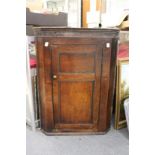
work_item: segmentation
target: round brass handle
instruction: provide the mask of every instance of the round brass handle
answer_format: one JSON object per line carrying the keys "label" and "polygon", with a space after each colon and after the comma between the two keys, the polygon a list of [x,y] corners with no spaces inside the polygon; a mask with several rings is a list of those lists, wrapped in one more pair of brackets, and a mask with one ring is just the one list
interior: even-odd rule
{"label": "round brass handle", "polygon": [[56,79],[58,77],[55,75],[53,75],[53,79]]}

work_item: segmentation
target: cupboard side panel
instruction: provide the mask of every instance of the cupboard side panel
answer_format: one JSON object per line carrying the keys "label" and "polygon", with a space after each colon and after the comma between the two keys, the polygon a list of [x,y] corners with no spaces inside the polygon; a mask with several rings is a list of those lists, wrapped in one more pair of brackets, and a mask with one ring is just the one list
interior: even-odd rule
{"label": "cupboard side panel", "polygon": [[102,66],[101,83],[101,90],[100,105],[99,120],[98,127],[98,131],[102,131],[101,132],[106,130],[107,128],[106,124],[107,114],[107,107],[109,106],[108,104],[108,100],[109,84],[110,71],[111,67],[110,65],[111,59],[111,47],[107,48],[106,47],[106,42],[110,43],[111,46],[111,39],[108,39],[107,41],[106,39],[102,49],[103,54],[102,55]]}
{"label": "cupboard side panel", "polygon": [[107,116],[106,123],[107,127],[110,127],[110,124],[112,112],[112,108],[114,95],[115,87],[116,69],[116,65],[117,55],[118,43],[118,39],[112,39],[112,44],[111,59],[111,65],[110,63],[111,67],[110,74],[109,85],[109,89],[108,100],[108,104],[109,106],[107,108]]}
{"label": "cupboard side panel", "polygon": [[37,61],[38,79],[38,86],[40,102],[41,121],[41,128],[46,131],[49,132],[50,132],[53,126],[53,117],[52,110],[53,112],[52,103],[52,94],[51,96],[52,91],[46,83],[46,66],[49,65],[49,59],[47,63],[45,63],[45,59],[47,59],[50,53],[50,49],[48,47],[44,47],[44,40],[42,38],[38,37],[36,40],[37,46]]}

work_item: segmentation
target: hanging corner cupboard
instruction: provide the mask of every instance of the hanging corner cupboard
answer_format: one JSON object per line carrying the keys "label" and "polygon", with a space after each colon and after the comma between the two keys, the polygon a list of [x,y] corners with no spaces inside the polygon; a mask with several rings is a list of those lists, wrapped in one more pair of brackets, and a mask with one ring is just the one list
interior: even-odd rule
{"label": "hanging corner cupboard", "polygon": [[103,134],[110,128],[111,112],[114,90],[115,74],[117,47],[119,32],[117,29],[99,29],[77,28],[51,28],[41,27],[39,28],[35,28],[35,32],[37,45],[37,52],[38,74],[41,116],[41,128],[47,135],[73,133]]}

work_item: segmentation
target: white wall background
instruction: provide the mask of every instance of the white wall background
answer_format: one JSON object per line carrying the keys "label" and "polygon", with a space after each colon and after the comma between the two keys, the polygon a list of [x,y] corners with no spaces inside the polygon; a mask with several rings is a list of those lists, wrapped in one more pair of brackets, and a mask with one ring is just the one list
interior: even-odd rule
{"label": "white wall background", "polygon": [[68,0],[68,26],[71,27],[81,27],[81,0]]}
{"label": "white wall background", "polygon": [[103,27],[115,26],[119,24],[120,22],[120,20],[121,16],[127,13],[129,9],[129,0],[107,0],[106,7],[106,13],[102,14],[102,23]]}
{"label": "white wall background", "polygon": [[57,11],[60,12],[64,12],[68,13],[68,26],[71,27],[80,27],[81,25],[81,0],[43,0],[44,7],[46,10],[47,6],[47,1],[51,1],[56,3]]}
{"label": "white wall background", "polygon": [[87,13],[87,17],[88,27],[98,27],[98,25],[101,21],[102,25],[102,27],[109,27],[118,25],[118,24],[120,21],[121,16],[125,13],[129,11],[125,11],[129,9],[129,0],[106,0],[106,12],[104,13],[99,12],[101,11],[96,11],[96,4],[95,0],[90,0],[90,6],[91,4],[90,9],[91,7],[90,12]]}

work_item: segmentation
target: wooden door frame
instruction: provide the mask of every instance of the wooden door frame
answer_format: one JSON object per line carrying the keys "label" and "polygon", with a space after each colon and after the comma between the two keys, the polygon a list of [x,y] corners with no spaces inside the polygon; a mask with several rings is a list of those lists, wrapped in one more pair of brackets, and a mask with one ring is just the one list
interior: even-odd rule
{"label": "wooden door frame", "polygon": [[[103,46],[102,44],[98,47],[96,47],[96,45],[97,43],[95,39],[92,43],[92,41],[88,41],[88,40],[84,42],[84,41],[79,40],[77,43],[77,40],[75,45],[80,45],[78,44],[86,46],[89,45],[87,46],[91,45],[97,48],[96,49],[98,52],[99,55],[99,51],[101,52],[100,54],[101,56],[97,55],[96,55],[96,57],[95,62],[98,56],[99,59],[100,57],[100,59],[101,60],[96,62],[95,67],[96,69],[96,65],[100,65],[100,68],[102,64],[102,46]],[[97,118],[97,121],[92,123],[93,124],[87,124],[87,125],[86,127],[86,124],[82,124],[84,125],[82,126],[86,128],[88,126],[88,129],[86,129],[86,131],[89,130],[94,129],[92,130],[97,131],[98,124],[98,120],[99,118]],[[61,124],[58,123],[55,127],[55,122],[54,124],[54,130],[52,131],[59,130],[64,130],[64,131],[68,129],[66,128],[65,130],[65,127],[68,127],[64,125],[66,124],[63,124],[59,123]],[[53,46],[52,51],[55,50],[53,51],[57,50],[55,48],[68,45],[69,47],[69,44],[66,44],[66,37],[64,40],[65,44],[64,45],[63,40],[61,40],[61,44],[54,44]],[[100,95],[99,93],[98,108],[98,115],[97,113],[98,117],[99,117],[99,113],[100,101]],[[78,129],[78,126],[76,126],[78,124],[73,124],[73,128],[75,126],[75,129]],[[101,71],[101,68],[100,69],[100,77],[102,73]],[[96,74],[99,72],[97,71],[97,73],[95,72],[94,71],[95,76]],[[52,106],[54,109],[54,102]],[[99,84],[99,88],[100,86],[102,84]],[[96,114],[93,114],[93,118],[94,116]],[[102,79],[99,79],[100,83],[101,82],[100,80]],[[58,67],[56,66],[55,66],[56,68]],[[54,92],[54,91],[55,90],[51,91]],[[95,94],[97,93],[95,92],[94,92]],[[79,132],[81,130],[80,128]],[[55,70],[54,73],[55,75]],[[100,87],[99,90],[101,89]],[[96,100],[95,98],[94,101]],[[97,52],[94,53],[96,53],[97,54]],[[100,64],[99,63],[100,61]],[[95,119],[96,121],[96,118]],[[73,129],[72,130],[73,132]]]}

